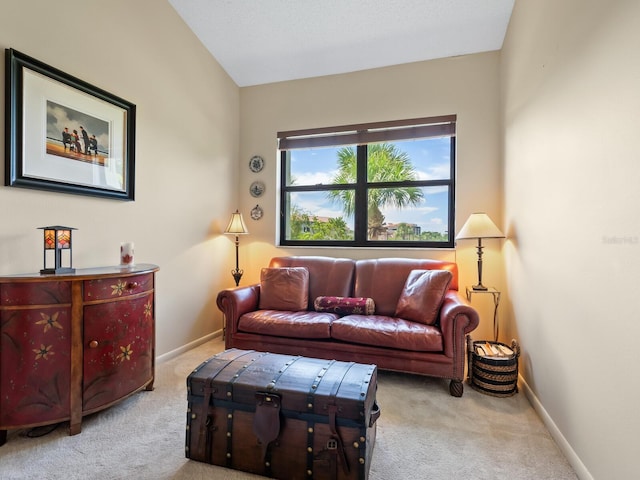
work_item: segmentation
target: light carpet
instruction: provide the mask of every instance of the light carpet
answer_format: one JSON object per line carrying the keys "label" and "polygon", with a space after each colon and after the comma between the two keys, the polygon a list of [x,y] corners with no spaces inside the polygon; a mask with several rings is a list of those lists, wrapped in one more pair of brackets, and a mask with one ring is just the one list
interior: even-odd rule
{"label": "light carpet", "polygon": [[[379,371],[377,399],[381,409],[369,479],[375,480],[421,479],[554,480],[578,478],[523,394],[502,398],[483,395],[466,385],[463,398],[450,397],[447,381],[425,377]],[[186,459],[184,453],[186,417],[186,379],[189,373],[204,360],[225,349],[221,339],[215,339],[157,366],[154,392],[139,392],[115,406],[83,419],[82,434],[67,436],[67,423],[41,438],[29,438],[26,431],[10,431],[6,445],[0,447],[0,480],[36,479],[43,480],[68,479],[133,479],[150,480],[173,479],[258,479],[262,477]]]}

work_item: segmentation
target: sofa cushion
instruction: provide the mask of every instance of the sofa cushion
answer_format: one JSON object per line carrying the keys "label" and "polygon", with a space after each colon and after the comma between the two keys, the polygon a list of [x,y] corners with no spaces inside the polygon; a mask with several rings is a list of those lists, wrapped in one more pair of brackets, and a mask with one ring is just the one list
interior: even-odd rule
{"label": "sofa cushion", "polygon": [[261,271],[261,279],[259,307],[262,310],[268,309],[273,310],[295,311],[306,310],[308,305],[309,271],[304,267],[285,267],[283,268],[263,268]]}
{"label": "sofa cushion", "polygon": [[435,325],[446,292],[452,279],[452,275],[449,271],[443,270],[412,270],[408,276],[396,307],[395,316],[409,320],[430,325]]}
{"label": "sofa cushion", "polygon": [[334,320],[331,325],[331,337],[337,340],[353,343],[397,349],[426,352],[443,352],[443,343],[441,331],[436,327],[393,317],[374,315],[370,316],[360,315],[349,315]]}
{"label": "sofa cushion", "polygon": [[358,314],[370,315],[375,313],[375,304],[372,298],[353,297],[318,296],[314,302],[314,307],[317,312],[332,312],[339,315]]}
{"label": "sofa cushion", "polygon": [[374,298],[377,315],[395,316],[396,307],[409,273],[413,270],[447,270],[452,272],[453,278],[449,289],[457,290],[457,265],[452,262],[439,261],[426,259],[392,258],[381,258],[377,259],[362,259],[356,261],[356,274],[352,296]]}
{"label": "sofa cushion", "polygon": [[303,311],[258,310],[244,314],[240,318],[238,322],[238,330],[244,332],[257,334],[295,338],[320,339],[326,339],[330,338],[330,325],[338,316],[332,313],[323,313]]}
{"label": "sofa cushion", "polygon": [[352,287],[355,271],[355,260],[344,258],[337,258],[322,256],[289,256],[287,257],[273,257],[270,262],[269,267],[304,267],[308,269],[309,273],[309,296],[307,310],[314,310],[314,300],[319,296],[342,296],[344,297],[353,296]]}

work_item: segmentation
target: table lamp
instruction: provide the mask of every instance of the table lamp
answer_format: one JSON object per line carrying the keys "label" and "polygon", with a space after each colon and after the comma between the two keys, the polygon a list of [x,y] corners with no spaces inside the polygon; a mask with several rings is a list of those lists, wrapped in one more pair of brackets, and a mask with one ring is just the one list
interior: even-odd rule
{"label": "table lamp", "polygon": [[456,240],[478,238],[477,251],[478,259],[477,263],[478,273],[478,284],[471,287],[475,290],[487,290],[487,287],[482,284],[482,238],[504,238],[504,235],[498,228],[486,213],[472,213],[469,217],[456,237]]}
{"label": "table lamp", "polygon": [[[75,269],[72,266],[72,232],[76,228],[56,225],[57,226],[37,227],[44,231],[44,240],[43,244],[44,254],[44,268],[39,272],[42,274],[63,274],[74,273]],[[54,252],[54,267],[47,267],[47,260],[48,252]],[[63,256],[63,252],[68,252],[68,266],[62,266]]]}
{"label": "table lamp", "polygon": [[243,220],[242,214],[237,209],[232,215],[229,223],[224,232],[226,234],[230,234],[235,235],[236,268],[231,272],[237,287],[243,274],[243,270],[239,269],[239,235],[248,234],[248,230]]}

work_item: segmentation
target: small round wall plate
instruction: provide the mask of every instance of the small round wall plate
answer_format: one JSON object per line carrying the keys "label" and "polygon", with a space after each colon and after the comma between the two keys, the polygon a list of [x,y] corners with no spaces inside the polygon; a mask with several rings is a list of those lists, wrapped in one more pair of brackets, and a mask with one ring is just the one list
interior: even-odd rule
{"label": "small round wall plate", "polygon": [[249,167],[252,172],[256,173],[261,171],[264,167],[264,159],[260,156],[256,155],[250,158]]}
{"label": "small round wall plate", "polygon": [[259,197],[263,194],[265,190],[265,186],[264,182],[260,181],[256,181],[251,184],[250,189],[250,194],[254,197]]}
{"label": "small round wall plate", "polygon": [[263,214],[264,213],[262,208],[258,205],[257,205],[251,210],[250,214],[252,219],[255,220],[259,220],[262,218]]}

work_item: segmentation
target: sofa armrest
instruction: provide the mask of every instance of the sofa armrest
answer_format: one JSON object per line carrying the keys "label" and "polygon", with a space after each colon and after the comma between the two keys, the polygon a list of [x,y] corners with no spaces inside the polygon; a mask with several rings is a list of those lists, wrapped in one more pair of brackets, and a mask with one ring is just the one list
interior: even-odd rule
{"label": "sofa armrest", "polygon": [[227,339],[234,333],[236,333],[239,319],[243,314],[254,311],[259,310],[260,284],[254,284],[248,286],[224,289],[218,293],[217,300],[217,305],[219,309],[223,314],[225,318],[225,335]]}
{"label": "sofa armrest", "polygon": [[446,294],[440,312],[439,321],[443,337],[444,348],[444,352],[446,356],[453,358],[456,353],[465,349],[465,337],[479,325],[479,316],[476,310],[470,306],[467,302],[457,291],[449,290]]}

